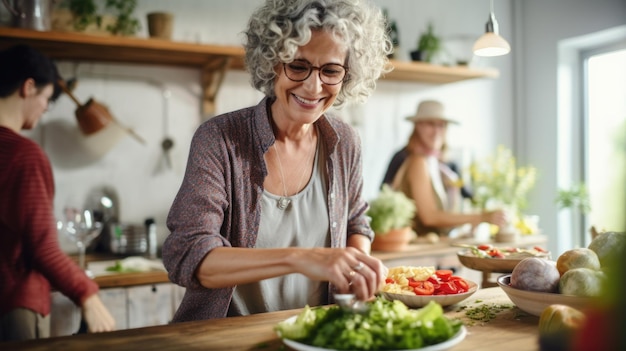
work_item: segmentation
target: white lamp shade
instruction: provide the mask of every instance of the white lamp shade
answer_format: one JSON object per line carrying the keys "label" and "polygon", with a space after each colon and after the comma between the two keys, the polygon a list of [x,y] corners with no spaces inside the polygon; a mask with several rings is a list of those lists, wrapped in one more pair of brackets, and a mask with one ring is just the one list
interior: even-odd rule
{"label": "white lamp shade", "polygon": [[505,55],[510,52],[510,46],[508,42],[503,38],[497,34],[493,32],[487,32],[479,38],[475,43],[473,47],[473,51],[475,55],[488,57]]}

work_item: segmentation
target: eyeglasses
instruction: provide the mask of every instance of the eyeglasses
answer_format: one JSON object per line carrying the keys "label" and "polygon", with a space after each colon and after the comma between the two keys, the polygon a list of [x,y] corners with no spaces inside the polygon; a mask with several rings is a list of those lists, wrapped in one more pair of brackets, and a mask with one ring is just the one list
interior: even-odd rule
{"label": "eyeglasses", "polygon": [[336,85],[342,82],[347,77],[348,68],[338,64],[328,63],[318,67],[313,66],[309,62],[301,60],[297,60],[289,63],[283,63],[285,75],[292,81],[299,82],[303,81],[309,78],[314,69],[318,70],[320,80],[327,85]]}

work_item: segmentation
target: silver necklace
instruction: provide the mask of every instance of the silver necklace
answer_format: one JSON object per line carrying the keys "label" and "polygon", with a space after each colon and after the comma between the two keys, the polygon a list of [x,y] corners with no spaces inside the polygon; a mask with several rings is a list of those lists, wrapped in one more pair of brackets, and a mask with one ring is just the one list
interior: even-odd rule
{"label": "silver necklace", "polygon": [[[277,201],[277,207],[281,210],[285,210],[290,204],[292,200],[288,198],[285,180],[283,172],[282,165],[277,147],[275,142],[273,145],[279,165],[279,170],[283,187],[283,195]],[[303,170],[299,180],[298,185],[296,189],[299,190],[303,180],[306,173],[306,167],[302,167]],[[305,165],[308,163],[311,157],[310,151],[309,154],[304,164]],[[310,137],[311,141],[313,137],[311,132]]]}

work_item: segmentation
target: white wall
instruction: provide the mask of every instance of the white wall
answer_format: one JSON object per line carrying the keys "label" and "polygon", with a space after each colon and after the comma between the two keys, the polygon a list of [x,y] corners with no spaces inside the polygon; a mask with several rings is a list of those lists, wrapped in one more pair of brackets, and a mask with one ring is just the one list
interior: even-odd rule
{"label": "white wall", "polygon": [[[526,0],[515,2],[516,22],[516,65],[517,79],[515,99],[517,124],[516,139],[519,143],[517,149],[521,159],[538,167],[541,173],[536,189],[533,193],[530,206],[533,211],[541,215],[541,226],[549,238],[550,250],[557,255],[575,245],[574,239],[586,233],[572,232],[585,229],[572,229],[570,220],[564,218],[559,222],[559,216],[563,217],[563,213],[559,213],[554,201],[558,188],[568,186],[582,174],[577,160],[581,158],[573,143],[575,113],[580,107],[580,101],[573,101],[572,105],[563,103],[563,97],[569,87],[557,85],[558,73],[564,71],[563,62],[559,56],[559,48],[563,43],[578,37],[598,32],[626,24],[626,0],[600,0],[596,1],[574,0]],[[617,194],[621,196],[625,190],[619,189]]]}
{"label": "white wall", "polygon": [[[137,131],[148,143],[143,145],[128,137],[123,137],[107,151],[100,154],[86,153],[87,147],[99,146],[104,151],[106,142],[89,140],[77,134],[73,114],[75,104],[66,96],[61,97],[44,117],[39,128],[28,134],[41,143],[53,162],[57,194],[55,204],[58,213],[69,196],[85,196],[90,189],[104,185],[114,186],[119,195],[122,221],[141,222],[147,217],[156,217],[160,242],[167,236],[165,218],[182,179],[191,135],[201,121],[199,94],[199,72],[192,69],[75,62],[62,62],[60,66],[64,77],[77,77],[80,83],[74,92],[82,102],[92,96],[106,104],[121,122]],[[465,155],[481,156],[491,152],[498,143],[513,147],[514,134],[513,55],[488,59],[472,58],[471,65],[478,67],[493,67],[500,70],[500,79],[481,79],[443,85],[380,81],[376,91],[367,104],[344,109],[339,112],[361,132],[364,146],[365,197],[369,199],[375,196],[387,164],[394,151],[403,146],[412,126],[403,119],[414,112],[419,101],[426,98],[439,99],[445,103],[451,116],[461,121],[461,126],[449,130],[449,143],[452,148],[466,150]],[[450,44],[460,45],[469,51],[474,40],[482,34],[489,11],[489,0],[377,0],[398,23],[401,45],[400,59],[406,59],[429,20],[434,22],[436,31]],[[175,14],[174,40],[235,45],[242,43],[241,32],[245,27],[249,15],[260,0],[214,1],[192,0],[174,1],[158,0],[140,0],[136,14],[142,22],[143,28],[139,36],[147,36],[145,13],[157,10],[171,11]],[[217,97],[217,112],[221,113],[257,103],[262,96],[250,87],[245,72],[229,72]],[[513,10],[510,0],[496,1],[496,16],[500,23],[500,33],[510,40],[513,36]],[[169,121],[169,133],[175,141],[172,169],[159,167],[161,142],[164,133],[163,120],[167,117]],[[163,90],[171,91],[171,98],[167,99],[169,108],[164,112]],[[60,238],[66,251],[74,251],[73,245],[64,238]]]}

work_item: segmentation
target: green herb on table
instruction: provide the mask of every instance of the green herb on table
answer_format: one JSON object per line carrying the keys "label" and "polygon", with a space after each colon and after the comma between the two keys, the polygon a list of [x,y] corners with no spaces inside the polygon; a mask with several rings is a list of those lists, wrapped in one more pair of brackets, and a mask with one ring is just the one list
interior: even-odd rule
{"label": "green herb on table", "polygon": [[476,307],[465,309],[465,316],[472,320],[480,322],[488,322],[496,318],[497,314],[505,310],[510,309],[514,306],[510,305],[497,304],[483,304]]}

